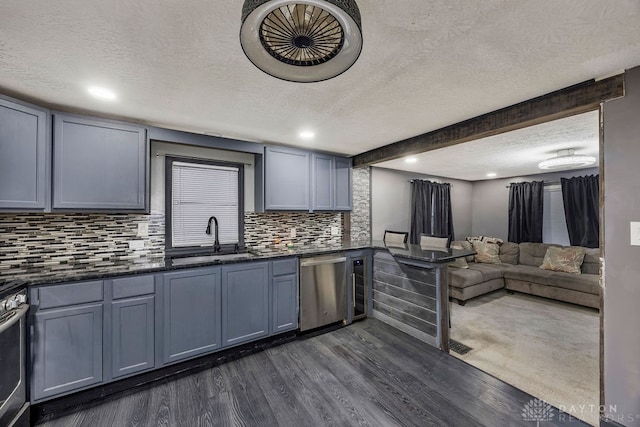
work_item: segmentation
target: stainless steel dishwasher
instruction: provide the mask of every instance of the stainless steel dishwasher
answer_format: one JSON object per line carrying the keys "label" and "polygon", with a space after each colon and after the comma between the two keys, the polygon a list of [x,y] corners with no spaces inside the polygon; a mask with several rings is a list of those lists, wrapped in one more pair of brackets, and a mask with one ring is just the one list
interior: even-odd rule
{"label": "stainless steel dishwasher", "polygon": [[345,320],[347,316],[346,289],[346,258],[344,253],[336,253],[331,255],[303,258],[300,262],[300,330],[305,331],[336,322]]}

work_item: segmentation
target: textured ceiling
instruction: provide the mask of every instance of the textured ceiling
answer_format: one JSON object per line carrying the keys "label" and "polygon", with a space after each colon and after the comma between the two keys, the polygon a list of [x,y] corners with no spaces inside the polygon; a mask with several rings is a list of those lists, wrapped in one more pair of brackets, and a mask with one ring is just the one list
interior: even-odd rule
{"label": "textured ceiling", "polygon": [[[78,109],[168,127],[250,140],[304,146],[347,154],[356,154],[591,79],[611,75],[640,64],[640,1],[636,0],[485,0],[471,4],[466,0],[360,0],[365,44],[358,62],[345,73],[329,81],[307,84],[280,81],[260,71],[244,56],[238,41],[242,0],[134,1],[75,0],[70,1],[4,0],[0,4],[0,92],[35,99],[63,109]],[[108,103],[90,98],[85,89],[89,84],[108,86],[118,93],[118,100]],[[317,132],[314,142],[302,142],[297,135],[302,128]]]}
{"label": "textured ceiling", "polygon": [[[557,170],[540,170],[537,166],[539,162],[556,156],[558,150],[574,148],[576,154],[590,155],[599,158],[599,111],[593,111],[469,142],[427,152],[413,157],[417,159],[417,163],[407,163],[403,158],[377,164],[376,166],[409,171],[425,174],[472,181],[520,176],[559,171]],[[486,177],[489,172],[496,173],[497,177]],[[597,163],[588,167],[599,167]]]}

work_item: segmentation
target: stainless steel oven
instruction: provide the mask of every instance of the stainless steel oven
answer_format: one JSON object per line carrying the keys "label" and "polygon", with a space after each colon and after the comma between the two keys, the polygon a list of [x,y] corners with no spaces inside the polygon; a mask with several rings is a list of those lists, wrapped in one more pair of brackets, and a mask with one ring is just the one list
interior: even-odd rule
{"label": "stainless steel oven", "polygon": [[29,425],[29,404],[26,400],[26,330],[27,314],[29,307],[26,303],[26,290],[23,283],[12,282],[0,285],[0,426],[20,427]]}

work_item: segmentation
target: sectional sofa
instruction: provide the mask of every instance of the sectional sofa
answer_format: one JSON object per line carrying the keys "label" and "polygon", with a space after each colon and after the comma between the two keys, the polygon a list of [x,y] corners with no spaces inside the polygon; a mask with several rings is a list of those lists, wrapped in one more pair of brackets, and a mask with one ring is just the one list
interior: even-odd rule
{"label": "sectional sofa", "polygon": [[[461,305],[470,299],[504,287],[510,291],[515,291],[544,297],[599,309],[600,304],[599,261],[599,249],[584,248],[585,256],[581,268],[581,274],[570,273],[540,269],[547,249],[554,245],[539,243],[521,243],[503,242],[499,248],[500,263],[484,263],[474,262],[474,257],[467,257],[468,268],[449,267],[449,295]],[[454,241],[451,246],[461,246],[466,249],[471,249],[471,243],[464,241]]]}

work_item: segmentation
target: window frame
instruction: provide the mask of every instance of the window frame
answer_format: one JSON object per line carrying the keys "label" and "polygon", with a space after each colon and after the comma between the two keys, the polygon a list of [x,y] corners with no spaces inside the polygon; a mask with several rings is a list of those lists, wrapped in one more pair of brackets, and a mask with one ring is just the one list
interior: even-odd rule
{"label": "window frame", "polygon": [[[192,255],[213,254],[213,246],[185,246],[173,247],[172,224],[172,205],[173,163],[176,162],[198,164],[223,167],[233,167],[238,169],[238,244],[221,244],[219,254],[233,253],[246,250],[244,239],[244,164],[240,163],[209,159],[174,156],[166,155],[165,161],[165,257],[175,257]],[[206,227],[205,223],[202,227]]]}

